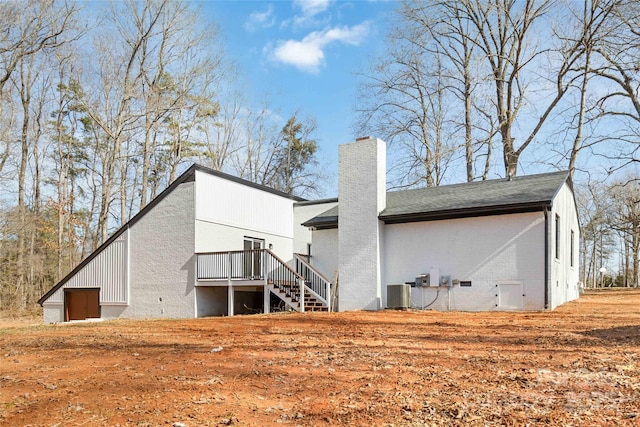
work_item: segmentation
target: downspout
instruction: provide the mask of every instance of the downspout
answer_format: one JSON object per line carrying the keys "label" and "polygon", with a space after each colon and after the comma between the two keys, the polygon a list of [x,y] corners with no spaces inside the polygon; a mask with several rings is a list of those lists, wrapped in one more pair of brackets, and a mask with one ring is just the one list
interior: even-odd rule
{"label": "downspout", "polygon": [[545,248],[544,253],[545,254],[544,259],[544,308],[545,310],[549,308],[549,229],[550,231],[549,222],[549,206],[545,205],[544,209],[545,223],[545,233],[544,244]]}

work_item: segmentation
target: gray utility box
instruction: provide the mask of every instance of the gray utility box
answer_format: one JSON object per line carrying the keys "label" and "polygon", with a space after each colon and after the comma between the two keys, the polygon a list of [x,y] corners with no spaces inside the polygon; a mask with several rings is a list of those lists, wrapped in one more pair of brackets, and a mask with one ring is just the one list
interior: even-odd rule
{"label": "gray utility box", "polygon": [[387,308],[396,309],[402,309],[407,310],[410,306],[410,285],[406,284],[399,284],[395,285],[387,285]]}

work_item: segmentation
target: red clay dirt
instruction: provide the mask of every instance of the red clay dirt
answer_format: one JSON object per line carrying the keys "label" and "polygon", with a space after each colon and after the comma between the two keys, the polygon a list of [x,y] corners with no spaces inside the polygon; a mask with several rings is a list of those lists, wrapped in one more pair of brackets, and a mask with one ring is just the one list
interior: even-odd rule
{"label": "red clay dirt", "polygon": [[15,322],[0,326],[0,426],[46,425],[125,426],[305,425],[469,426],[517,425],[640,426],[640,289],[592,292],[551,312],[438,313],[433,311],[278,314],[183,320],[122,320],[78,324],[25,326]]}

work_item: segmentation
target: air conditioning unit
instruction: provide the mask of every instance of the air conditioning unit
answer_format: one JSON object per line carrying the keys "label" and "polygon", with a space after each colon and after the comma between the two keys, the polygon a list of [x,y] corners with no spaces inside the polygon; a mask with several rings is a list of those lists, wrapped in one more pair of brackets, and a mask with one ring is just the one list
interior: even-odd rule
{"label": "air conditioning unit", "polygon": [[405,310],[410,307],[410,285],[404,284],[398,284],[394,285],[387,285],[387,308]]}

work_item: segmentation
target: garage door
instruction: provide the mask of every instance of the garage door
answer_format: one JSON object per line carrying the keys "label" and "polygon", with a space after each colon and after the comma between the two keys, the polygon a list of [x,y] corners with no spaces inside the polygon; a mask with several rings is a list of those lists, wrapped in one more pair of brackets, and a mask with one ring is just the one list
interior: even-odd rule
{"label": "garage door", "polygon": [[65,291],[65,321],[78,320],[82,320],[92,318],[100,318],[99,289],[70,289]]}

